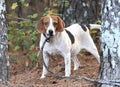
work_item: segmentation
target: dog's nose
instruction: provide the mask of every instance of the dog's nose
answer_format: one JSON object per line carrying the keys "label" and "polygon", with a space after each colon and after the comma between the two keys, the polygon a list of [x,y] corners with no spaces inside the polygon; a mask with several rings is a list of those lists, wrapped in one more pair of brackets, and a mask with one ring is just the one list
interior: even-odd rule
{"label": "dog's nose", "polygon": [[52,36],[53,36],[53,30],[49,30],[49,35]]}

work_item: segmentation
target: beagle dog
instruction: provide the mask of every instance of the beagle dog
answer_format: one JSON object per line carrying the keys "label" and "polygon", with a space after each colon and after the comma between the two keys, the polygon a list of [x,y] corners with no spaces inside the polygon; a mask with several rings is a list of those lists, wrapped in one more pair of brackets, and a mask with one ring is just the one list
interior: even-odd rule
{"label": "beagle dog", "polygon": [[[77,70],[79,68],[80,64],[80,63],[77,58],[77,54],[79,53],[81,49],[85,49],[95,56],[96,60],[97,58],[98,63],[100,63],[100,57],[98,53],[98,51],[89,33],[89,29],[100,29],[100,25],[94,24],[90,24],[88,27],[85,25],[74,24],[64,29],[65,25],[62,19],[58,16],[50,15],[52,16],[47,16],[43,17],[38,21],[37,28],[38,32],[41,33],[40,42],[40,50],[46,38],[50,38],[49,39],[46,43],[43,50],[43,58],[45,62],[45,63],[48,67],[49,61],[49,55],[59,55],[63,56],[65,64],[65,75],[66,77],[70,77],[71,73],[71,59],[73,60],[74,66],[74,70]],[[47,73],[47,70],[43,64],[43,71],[41,77],[41,78],[45,78]]]}

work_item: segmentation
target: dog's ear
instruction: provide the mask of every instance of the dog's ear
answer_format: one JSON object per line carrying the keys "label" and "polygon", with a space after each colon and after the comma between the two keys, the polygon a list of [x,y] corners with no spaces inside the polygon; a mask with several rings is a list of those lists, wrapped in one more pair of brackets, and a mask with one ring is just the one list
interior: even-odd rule
{"label": "dog's ear", "polygon": [[62,19],[58,16],[57,19],[58,17],[58,25],[56,31],[58,32],[62,32],[64,30],[65,24]]}
{"label": "dog's ear", "polygon": [[42,17],[38,22],[36,27],[38,32],[40,33],[44,33],[45,32],[45,28],[43,22],[44,17]]}

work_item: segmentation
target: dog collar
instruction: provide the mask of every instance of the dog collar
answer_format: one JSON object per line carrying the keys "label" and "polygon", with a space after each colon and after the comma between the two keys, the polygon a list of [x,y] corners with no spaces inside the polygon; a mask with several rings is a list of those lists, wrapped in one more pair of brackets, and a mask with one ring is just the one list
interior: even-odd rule
{"label": "dog collar", "polygon": [[47,37],[47,42],[50,42],[50,37],[48,38],[44,32],[43,34],[46,39]]}

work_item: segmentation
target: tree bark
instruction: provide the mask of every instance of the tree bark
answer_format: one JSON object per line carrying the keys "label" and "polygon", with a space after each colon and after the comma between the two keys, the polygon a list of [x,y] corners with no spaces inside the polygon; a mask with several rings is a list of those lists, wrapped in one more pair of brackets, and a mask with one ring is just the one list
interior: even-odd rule
{"label": "tree bark", "polygon": [[0,82],[7,81],[8,81],[9,74],[8,70],[9,68],[8,53],[7,37],[7,30],[5,16],[6,7],[5,6],[5,0],[0,0]]}
{"label": "tree bark", "polygon": [[116,81],[117,82],[120,84],[120,0],[102,0],[102,19],[101,36],[101,64],[99,73],[99,77],[97,77],[101,80],[105,81],[106,83],[108,82],[109,84],[101,84],[97,86],[100,87],[120,87],[120,85],[119,85],[115,86]]}
{"label": "tree bark", "polygon": [[61,16],[62,16],[62,20],[63,18],[67,27],[68,26],[74,23],[85,24],[93,23],[100,19],[100,7],[101,9],[100,5],[101,7],[100,2],[100,0],[61,0],[61,3],[59,7]]}

